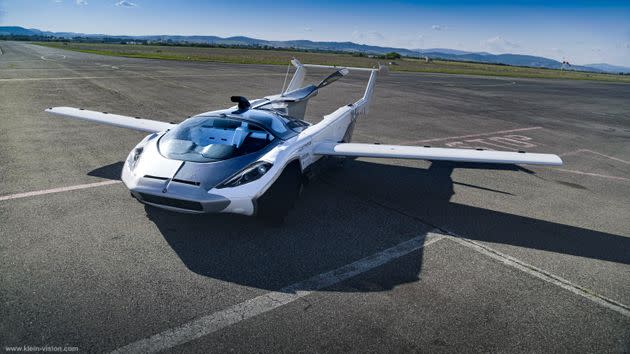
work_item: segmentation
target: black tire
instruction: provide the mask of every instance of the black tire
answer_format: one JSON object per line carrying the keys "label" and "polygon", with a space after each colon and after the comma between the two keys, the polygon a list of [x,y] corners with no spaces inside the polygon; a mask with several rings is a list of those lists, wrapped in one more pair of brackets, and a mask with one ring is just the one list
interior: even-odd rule
{"label": "black tire", "polygon": [[280,176],[274,183],[257,201],[257,216],[266,221],[275,224],[281,224],[288,213],[294,205],[299,195],[302,185],[302,175],[299,162],[295,161],[287,165]]}

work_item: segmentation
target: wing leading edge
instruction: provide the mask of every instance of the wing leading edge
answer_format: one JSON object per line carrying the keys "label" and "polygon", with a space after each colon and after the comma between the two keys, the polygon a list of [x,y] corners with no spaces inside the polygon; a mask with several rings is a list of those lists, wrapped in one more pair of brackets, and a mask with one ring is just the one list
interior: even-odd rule
{"label": "wing leading edge", "polygon": [[357,157],[390,158],[451,161],[464,162],[506,164],[517,164],[548,165],[553,166],[562,165],[562,161],[559,156],[551,154],[530,153],[467,149],[442,148],[390,145],[386,145],[351,143],[320,143],[314,146],[314,153],[318,155],[323,155]]}
{"label": "wing leading edge", "polygon": [[175,126],[175,124],[151,120],[113,114],[105,112],[99,112],[69,107],[53,107],[45,110],[46,112],[74,119],[84,120],[114,126],[148,132],[159,132],[167,130]]}

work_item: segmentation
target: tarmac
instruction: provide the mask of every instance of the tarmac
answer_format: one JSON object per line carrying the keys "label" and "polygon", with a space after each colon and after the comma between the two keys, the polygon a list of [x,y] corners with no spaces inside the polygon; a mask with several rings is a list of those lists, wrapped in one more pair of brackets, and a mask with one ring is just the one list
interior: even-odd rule
{"label": "tarmac", "polygon": [[[139,132],[54,117],[43,112],[46,107],[69,106],[177,123],[197,113],[231,106],[230,95],[258,98],[280,92],[287,68],[279,66],[170,61],[109,57],[60,50],[16,42],[0,43],[0,342],[6,351],[14,347],[64,347],[79,351],[170,352],[630,352],[630,85],[584,81],[509,78],[394,72],[378,78],[369,115],[357,123],[353,142],[401,144],[554,153],[564,160],[563,167],[489,166],[404,160],[356,159],[328,169],[308,185],[283,225],[275,228],[254,218],[232,215],[183,215],[146,207],[134,200],[118,179],[125,156],[145,135]],[[324,89],[311,102],[306,118],[312,122],[362,96],[368,74],[354,73]],[[329,73],[325,69],[310,70],[306,80],[315,82]]]}

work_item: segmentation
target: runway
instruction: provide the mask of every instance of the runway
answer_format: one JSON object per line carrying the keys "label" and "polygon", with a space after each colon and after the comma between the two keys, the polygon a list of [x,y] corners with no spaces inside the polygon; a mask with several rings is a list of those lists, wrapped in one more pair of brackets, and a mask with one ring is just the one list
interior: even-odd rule
{"label": "runway", "polygon": [[[519,166],[508,168],[401,160],[357,159],[329,169],[309,184],[282,227],[271,227],[253,218],[230,215],[192,216],[146,208],[134,200],[118,180],[123,161],[143,133],[54,117],[42,112],[49,106],[70,106],[177,123],[197,113],[230,106],[232,94],[254,99],[281,91],[287,67],[117,58],[59,50],[16,42],[0,42],[0,285],[0,342],[4,346],[68,346],[83,351],[266,352],[519,351],[624,352],[630,350],[630,93],[630,85],[582,81],[523,79],[393,72],[378,79],[369,116],[357,123],[353,141],[557,153],[566,163],[558,168]],[[325,89],[312,100],[306,115],[311,122],[361,97],[368,74],[355,72]],[[329,72],[309,69],[308,81],[317,82]]]}

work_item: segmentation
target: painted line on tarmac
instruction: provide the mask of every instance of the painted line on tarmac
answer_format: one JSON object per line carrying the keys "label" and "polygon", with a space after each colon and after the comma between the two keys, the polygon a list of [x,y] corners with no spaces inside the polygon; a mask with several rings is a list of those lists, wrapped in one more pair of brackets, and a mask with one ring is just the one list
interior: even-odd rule
{"label": "painted line on tarmac", "polygon": [[[63,60],[67,58],[67,56],[66,55],[58,54],[53,54],[49,55],[40,56],[41,60],[48,61],[52,61]],[[55,58],[50,58],[53,57]]]}
{"label": "painted line on tarmac", "polygon": [[[259,296],[214,313],[129,344],[114,350],[113,353],[149,353],[161,351],[189,342],[261,314],[268,312],[304,297],[318,290],[332,286],[418,250],[442,239],[445,235],[429,232],[398,244],[395,246],[336,269],[329,272],[316,275],[308,279],[288,286],[282,289]],[[433,237],[427,240],[428,235]]]}
{"label": "painted line on tarmac", "polygon": [[577,149],[579,150],[575,150],[558,154],[558,156],[562,157],[567,156],[579,154],[579,153],[587,151],[586,149]]}
{"label": "painted line on tarmac", "polygon": [[630,179],[628,178],[613,176],[601,174],[586,172],[576,170],[572,170],[559,168],[552,168],[552,170],[568,173],[577,174],[587,176],[603,178],[621,181],[630,181]]}
{"label": "painted line on tarmac", "polygon": [[581,153],[586,152],[610,159],[619,162],[626,164],[630,164],[630,161],[628,161],[601,153],[599,152],[587,149],[579,149],[577,150],[571,151],[560,154],[559,156],[566,156],[575,155]]}
{"label": "painted line on tarmac", "polygon": [[80,77],[61,77],[39,78],[10,78],[0,79],[0,82],[18,82],[39,81],[63,80],[75,80],[98,79],[105,79],[128,78],[140,78],[143,76],[82,76]]}
{"label": "painted line on tarmac", "polygon": [[121,180],[109,180],[107,181],[78,185],[56,188],[36,191],[0,196],[0,201],[10,200],[36,196],[70,191],[90,188],[103,186],[121,183]]}
{"label": "painted line on tarmac", "polygon": [[[44,77],[34,78],[6,78],[0,79],[0,82],[18,82],[39,81],[62,80],[75,80],[98,79],[117,79],[150,78],[167,78],[210,77],[225,77],[244,76],[241,74],[205,74],[203,75],[192,74],[188,75],[163,75],[159,76],[153,75],[109,76],[87,76],[65,77],[52,77],[48,78]],[[281,74],[246,74],[249,76],[281,76]]]}
{"label": "painted line on tarmac", "polygon": [[483,133],[467,135],[458,136],[454,136],[439,138],[433,138],[413,141],[401,143],[404,144],[412,144],[439,141],[458,139],[472,138],[477,137],[491,135],[509,133],[534,130],[543,129],[543,127],[537,126],[535,127],[530,127],[507,130],[498,131]]}
{"label": "painted line on tarmac", "polygon": [[600,153],[592,150],[584,149],[583,151],[592,153],[593,154],[601,156],[612,160],[626,164],[630,164],[630,161],[623,160],[618,158]]}
{"label": "painted line on tarmac", "polygon": [[581,286],[573,283],[559,276],[553,274],[493,249],[475,241],[450,233],[449,240],[453,240],[459,244],[474,250],[484,255],[494,259],[506,265],[533,276],[547,282],[569,291],[574,294],[581,296],[597,304],[614,311],[626,317],[630,317],[630,306],[620,303]]}

